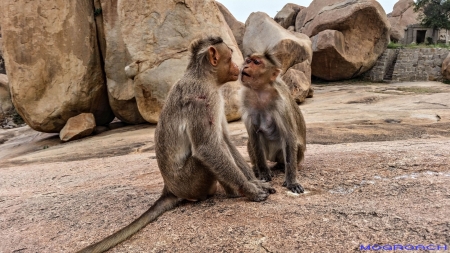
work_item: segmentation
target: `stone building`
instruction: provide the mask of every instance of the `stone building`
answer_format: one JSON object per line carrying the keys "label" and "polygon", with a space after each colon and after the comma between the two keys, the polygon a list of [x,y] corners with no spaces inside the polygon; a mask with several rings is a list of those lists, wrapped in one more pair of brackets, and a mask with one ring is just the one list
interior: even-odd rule
{"label": "stone building", "polygon": [[409,25],[405,31],[405,36],[404,41],[403,39],[404,44],[408,44],[415,43],[417,44],[426,43],[429,37],[430,39],[431,37],[432,43],[445,43],[447,44],[450,38],[449,39],[449,34],[448,30],[445,29],[435,30],[432,28],[423,27],[422,25],[418,24],[412,24],[414,25]]}

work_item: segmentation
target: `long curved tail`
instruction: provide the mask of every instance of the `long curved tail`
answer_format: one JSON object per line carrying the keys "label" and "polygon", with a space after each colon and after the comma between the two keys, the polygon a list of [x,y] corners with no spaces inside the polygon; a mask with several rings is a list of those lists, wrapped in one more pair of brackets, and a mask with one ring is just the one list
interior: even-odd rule
{"label": "long curved tail", "polygon": [[172,209],[178,205],[179,199],[174,195],[170,193],[163,193],[163,195],[142,215],[127,226],[118,231],[99,242],[93,244],[77,252],[80,253],[98,253],[103,252],[111,248],[125,240],[129,237],[154,220],[159,216],[165,212]]}

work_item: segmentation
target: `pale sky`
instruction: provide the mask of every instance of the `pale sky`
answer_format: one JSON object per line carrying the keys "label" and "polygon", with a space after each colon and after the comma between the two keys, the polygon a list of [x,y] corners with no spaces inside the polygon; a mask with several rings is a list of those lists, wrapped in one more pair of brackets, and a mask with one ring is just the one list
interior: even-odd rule
{"label": "pale sky", "polygon": [[[277,12],[281,10],[286,3],[293,3],[302,6],[308,7],[312,0],[215,0],[226,6],[228,10],[232,13],[235,18],[240,21],[245,23],[245,22],[249,15],[253,12],[261,11],[266,13],[273,18]],[[394,4],[398,1],[396,0],[378,0],[387,14],[392,12]]]}

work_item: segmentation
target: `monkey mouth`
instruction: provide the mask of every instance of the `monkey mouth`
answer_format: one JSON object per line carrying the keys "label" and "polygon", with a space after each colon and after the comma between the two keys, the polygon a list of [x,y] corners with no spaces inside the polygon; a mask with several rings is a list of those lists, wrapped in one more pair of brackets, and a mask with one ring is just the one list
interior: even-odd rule
{"label": "monkey mouth", "polygon": [[246,76],[249,77],[251,76],[247,73],[243,71],[242,72],[242,76]]}

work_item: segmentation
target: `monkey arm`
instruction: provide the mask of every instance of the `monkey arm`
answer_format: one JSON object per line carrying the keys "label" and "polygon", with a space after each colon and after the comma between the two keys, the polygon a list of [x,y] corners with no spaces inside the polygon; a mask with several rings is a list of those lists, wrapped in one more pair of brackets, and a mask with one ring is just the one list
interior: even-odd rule
{"label": "monkey arm", "polygon": [[234,159],[236,164],[237,165],[248,180],[255,180],[256,178],[253,172],[250,167],[246,162],[235,146],[231,141],[229,137],[228,133],[224,132],[223,137],[230,151],[230,152]]}

